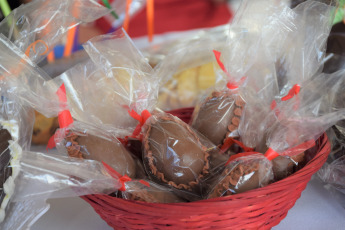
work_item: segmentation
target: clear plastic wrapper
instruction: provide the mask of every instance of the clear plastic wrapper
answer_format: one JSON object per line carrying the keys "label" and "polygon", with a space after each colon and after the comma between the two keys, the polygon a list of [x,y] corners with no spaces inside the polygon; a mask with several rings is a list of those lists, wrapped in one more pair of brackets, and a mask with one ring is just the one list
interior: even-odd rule
{"label": "clear plastic wrapper", "polygon": [[123,199],[140,201],[144,202],[153,203],[177,203],[184,202],[184,200],[175,195],[171,189],[162,186],[155,183],[151,181],[145,180],[133,180],[125,183],[125,190],[121,192],[121,196]]}
{"label": "clear plastic wrapper", "polygon": [[328,184],[329,184],[336,189],[341,192],[345,195],[345,181],[344,179],[345,175],[345,171],[344,167],[345,163],[345,156],[343,156],[329,163],[326,163],[318,173],[322,181]]}
{"label": "clear plastic wrapper", "polygon": [[[0,169],[1,173],[0,190],[0,223],[4,220],[8,203],[12,197],[17,181],[16,181],[19,171],[18,165],[20,160],[22,156],[22,148],[27,149],[30,143],[30,135],[28,132],[32,131],[32,120],[31,122],[25,119],[25,115],[23,116],[19,113],[25,113],[26,111],[19,108],[19,112],[17,109],[18,105],[16,102],[2,101],[2,109],[7,111],[1,113],[0,124],[1,147],[0,152]],[[28,111],[31,116],[30,119],[33,119],[32,112]],[[2,100],[6,100],[4,96]],[[12,111],[15,114],[11,114]]]}
{"label": "clear plastic wrapper", "polygon": [[169,110],[194,106],[197,102],[199,95],[204,93],[206,89],[217,84],[221,84],[224,81],[222,77],[217,77],[214,67],[215,61],[212,49],[221,49],[225,44],[227,36],[228,26],[222,26],[210,30],[200,31],[196,36],[177,42],[171,47],[161,63],[156,66],[159,76],[162,76],[158,103],[158,107],[165,110]]}
{"label": "clear plastic wrapper", "polygon": [[[252,189],[261,187],[273,181],[273,167],[277,166],[277,162],[275,166],[273,161],[279,157],[287,156],[298,162],[298,158],[304,158],[303,153],[310,148],[315,145],[315,141],[330,127],[339,121],[345,119],[345,111],[344,107],[336,107],[334,102],[338,100],[342,91],[342,85],[345,79],[343,70],[330,75],[322,74],[316,76],[304,86],[299,95],[299,105],[297,109],[295,100],[288,101],[285,105],[281,104],[276,107],[269,115],[275,117],[275,123],[270,123],[269,129],[267,133],[266,143],[268,148],[264,155],[255,154],[259,152],[249,152],[236,154],[230,158],[221,178],[228,176],[233,180],[237,180],[238,175],[235,173],[238,166],[236,162],[244,168],[250,166],[250,170],[241,170],[241,176],[242,180],[240,184],[245,188]],[[216,184],[214,188],[228,186],[224,179],[219,179],[220,183]],[[253,184],[251,180],[254,180],[255,175],[259,175],[259,179],[266,183],[257,183]],[[264,170],[265,174],[261,174],[259,170]],[[248,191],[246,189],[236,191],[241,192]],[[254,167],[256,163],[260,167]],[[227,181],[231,181],[228,177]],[[232,186],[235,183],[231,182]],[[252,162],[254,158],[255,163]]]}
{"label": "clear plastic wrapper", "polygon": [[[91,161],[76,159],[62,158],[56,155],[37,154],[28,152],[22,153],[19,147],[27,147],[30,143],[32,131],[32,123],[34,120],[32,111],[18,117],[20,119],[31,115],[27,123],[21,123],[17,120],[12,121],[12,117],[16,115],[14,111],[13,107],[21,105],[35,108],[47,116],[55,116],[66,108],[66,103],[59,101],[55,92],[57,88],[56,83],[45,81],[49,78],[42,73],[29,58],[14,45],[2,36],[0,44],[2,48],[1,59],[1,87],[4,100],[17,100],[12,104],[6,102],[2,108],[6,115],[4,125],[8,123],[11,128],[10,133],[26,134],[26,138],[15,140],[13,143],[21,142],[19,145],[10,144],[14,155],[10,157],[7,150],[1,155],[5,158],[3,162],[7,164],[11,164],[11,167],[4,165],[6,176],[3,177],[10,180],[3,181],[1,218],[3,219],[5,210],[10,198],[15,192],[14,201],[19,205],[13,204],[10,208],[10,213],[17,213],[18,209],[25,208],[25,204],[21,206],[22,200],[29,199],[35,199],[42,200],[54,197],[62,197],[77,196],[89,194],[106,193],[110,193],[116,191],[119,187],[119,180],[113,178],[107,174],[100,162]],[[35,217],[28,213],[28,221],[34,221]],[[3,223],[9,228],[14,226],[7,222]],[[3,138],[6,142],[14,136],[7,137]],[[40,208],[38,207],[35,213],[40,214]],[[29,130],[25,130],[27,126],[30,126]],[[12,127],[17,128],[12,131]],[[120,145],[115,143],[115,147]],[[4,133],[8,134],[5,129]]]}
{"label": "clear plastic wrapper", "polygon": [[145,109],[153,109],[157,95],[157,80],[153,75],[152,69],[144,58],[124,32],[120,31],[113,34],[103,35],[92,39],[84,46],[90,57],[88,61],[80,64],[67,71],[53,81],[58,85],[65,84],[68,98],[68,105],[73,117],[80,121],[101,127],[107,130],[115,129],[124,131],[123,136],[127,135],[126,130],[130,132],[134,130],[136,123],[134,119],[128,114],[128,110],[134,109],[139,113]]}
{"label": "clear plastic wrapper", "polygon": [[[193,46],[193,43],[198,43],[198,41],[202,40],[206,37],[210,39],[214,42],[218,41],[220,43],[223,39],[227,37],[229,26],[228,24],[224,25],[211,28],[206,28],[193,30],[183,31],[178,31],[154,38],[156,40],[152,43],[143,42],[140,40],[136,39],[135,42],[137,46],[143,53],[145,57],[149,59],[150,65],[154,67],[158,65],[163,61],[167,61],[166,57],[169,56],[176,55],[176,47],[178,47],[183,43],[187,43]],[[192,60],[190,63],[193,64]]]}
{"label": "clear plastic wrapper", "polygon": [[[327,131],[327,135],[331,143],[332,149],[327,161],[317,173],[320,179],[325,183],[325,187],[330,193],[334,197],[338,200],[341,205],[345,208],[345,180],[344,182],[345,168],[345,120],[341,120],[334,126]],[[327,54],[324,67],[323,72],[328,73],[333,73],[341,69],[344,69],[345,58],[344,53],[345,48],[344,43],[344,22],[334,24],[327,42]],[[335,108],[341,108],[345,107],[344,102],[344,93],[340,92],[338,99],[333,103]],[[338,87],[343,88],[343,84]]]}
{"label": "clear plastic wrapper", "polygon": [[113,84],[115,93],[120,97],[126,100],[127,105],[130,109],[134,109],[139,113],[146,109],[152,110],[156,102],[157,94],[156,88],[158,85],[158,77],[154,74],[153,70],[139,50],[134,45],[132,41],[123,29],[114,33],[96,37],[88,41],[84,46],[85,49],[94,63],[99,66],[107,78],[112,78],[116,80],[118,84]]}
{"label": "clear plastic wrapper", "polygon": [[[283,152],[288,148],[294,147],[310,140],[315,140],[326,130],[333,125],[344,118],[344,109],[343,104],[338,102],[342,96],[342,87],[344,84],[344,69],[331,74],[320,74],[316,76],[311,80],[306,83],[299,93],[298,98],[291,99],[282,105],[278,105],[270,114],[267,118],[274,130],[268,130],[270,136],[267,140],[267,145],[283,155],[290,155],[290,152]],[[275,124],[271,122],[274,120]]]}
{"label": "clear plastic wrapper", "polygon": [[21,201],[29,199],[38,200],[52,198],[56,198],[80,196],[90,194],[100,194],[102,193],[109,194],[117,190],[122,186],[118,179],[110,175],[101,163],[96,161],[70,158],[66,156],[60,156],[56,154],[47,154],[32,152],[25,152],[20,163],[21,168],[18,177],[18,187],[13,198],[14,201]]}
{"label": "clear plastic wrapper", "polygon": [[285,42],[287,32],[294,29],[295,25],[293,23],[293,15],[284,1],[277,1],[271,0],[267,1],[263,0],[257,1],[243,1],[230,26],[228,41],[225,50],[221,50],[225,60],[224,64],[233,81],[236,82],[245,75],[249,68],[255,63],[256,59],[259,55],[258,51],[261,46],[272,47],[266,51],[266,55],[274,60],[282,51],[278,48]]}
{"label": "clear plastic wrapper", "polygon": [[327,161],[317,173],[320,179],[326,184],[325,186],[331,193],[335,197],[340,201],[345,209],[344,196],[345,198],[345,179],[344,181],[345,175],[345,142],[343,126],[343,121],[341,121],[327,131],[327,134],[332,146],[332,150],[327,160]]}
{"label": "clear plastic wrapper", "polygon": [[[272,1],[244,1],[237,13],[230,27],[230,31],[228,41],[222,50],[222,60],[219,52],[214,51],[219,66],[218,75],[222,75],[224,80],[222,84],[217,85],[211,95],[201,100],[196,107],[191,123],[193,127],[199,131],[217,145],[221,145],[228,137],[237,138],[240,136],[237,131],[246,106],[246,101],[250,95],[253,98],[261,98],[274,95],[277,90],[276,79],[274,73],[275,69],[272,65],[279,54],[279,51],[284,42],[287,33],[293,29],[292,13],[285,4]],[[263,105],[255,103],[258,107]],[[264,112],[259,116],[264,117]],[[249,111],[246,115],[253,112]],[[259,93],[263,94],[258,96]]]}
{"label": "clear plastic wrapper", "polygon": [[0,85],[2,93],[6,93],[7,97],[13,98],[21,104],[24,104],[33,108],[49,117],[58,115],[59,107],[57,96],[54,92],[57,87],[53,84],[46,81],[50,78],[42,71],[13,44],[1,35],[0,36],[0,47],[1,51],[0,58]]}
{"label": "clear plastic wrapper", "polygon": [[[46,154],[26,151],[22,151],[19,156],[13,157],[11,161],[11,165],[5,168],[4,172],[11,172],[10,179],[7,179],[3,187],[6,195],[2,201],[2,205],[1,214],[3,219],[6,210],[6,217],[4,222],[0,224],[1,229],[22,229],[28,227],[36,221],[40,216],[46,212],[49,207],[44,201],[49,198],[75,197],[90,194],[109,194],[116,191],[122,186],[119,179],[109,175],[101,163],[89,160],[71,159],[67,157],[61,157],[55,154]],[[12,221],[18,218],[23,215],[26,217],[20,221]],[[10,203],[8,203],[10,197]]]}
{"label": "clear plastic wrapper", "polygon": [[[257,147],[261,152],[265,141],[265,135],[267,128],[266,124],[263,122],[274,107],[276,103],[276,98],[286,100],[282,97],[287,95],[293,84],[299,83],[299,85],[311,78],[322,64],[322,59],[326,40],[330,26],[329,24],[333,7],[316,1],[308,1],[293,9],[286,7],[284,10],[285,22],[290,21],[290,29],[285,32],[285,28],[279,28],[282,32],[277,37],[284,35],[288,38],[283,41],[274,41],[272,50],[269,43],[265,43],[268,47],[264,48],[256,62],[248,72],[248,81],[244,84],[242,92],[246,105],[242,115],[241,123],[238,131],[242,141],[245,146],[253,148]],[[282,59],[289,64],[285,66],[286,70],[284,76],[280,74],[283,67],[276,64]],[[277,53],[272,56],[266,53],[273,54],[276,47],[285,53]],[[284,81],[285,87],[281,95],[279,87]]]}
{"label": "clear plastic wrapper", "polygon": [[271,103],[274,98],[279,92],[277,78],[273,61],[268,59],[263,53],[261,56],[247,73],[248,81],[243,84],[241,88],[241,94],[245,102],[245,105],[240,117],[240,122],[237,128],[239,139],[244,145],[250,148],[260,148],[265,142],[265,135],[267,127],[265,126],[263,122],[271,111]]}
{"label": "clear plastic wrapper", "polygon": [[106,163],[120,174],[129,176],[131,178],[135,178],[136,174],[136,163],[132,156],[118,139],[112,134],[95,127],[78,122],[73,122],[73,124],[65,128],[57,130],[57,134],[55,138],[56,145],[59,152],[74,158],[84,159],[88,159]]}
{"label": "clear plastic wrapper", "polygon": [[83,22],[91,22],[111,11],[100,4],[96,1],[90,0],[81,0],[71,1],[57,0],[51,1],[41,0],[37,0],[21,6],[10,13],[0,24],[0,32],[11,41],[24,53],[35,41],[40,41],[31,52],[29,51],[28,55],[33,62],[37,63],[44,58],[49,48],[50,51],[61,39],[67,31]]}
{"label": "clear plastic wrapper", "polygon": [[325,1],[317,1],[309,0],[300,4],[293,9],[294,15],[294,23],[297,29],[288,34],[287,39],[287,44],[280,59],[280,64],[277,65],[277,72],[281,72],[278,75],[279,80],[280,94],[279,98],[285,96],[294,84],[302,84],[316,74],[321,72],[325,54],[327,39],[332,25],[335,9],[334,4],[329,5],[322,2]]}
{"label": "clear plastic wrapper", "polygon": [[30,146],[34,117],[34,113],[29,107],[21,105],[19,102],[14,99],[10,99],[6,93],[6,92],[1,91],[0,112],[0,170],[0,223],[2,222],[7,214],[9,202],[11,201],[15,189],[18,183],[17,179],[20,167],[19,164],[23,154],[23,150],[27,150]]}
{"label": "clear plastic wrapper", "polygon": [[30,229],[39,218],[43,215],[49,210],[50,206],[45,200],[24,200],[26,201],[14,202],[10,203],[8,213],[4,222],[0,225],[1,229],[6,230]]}

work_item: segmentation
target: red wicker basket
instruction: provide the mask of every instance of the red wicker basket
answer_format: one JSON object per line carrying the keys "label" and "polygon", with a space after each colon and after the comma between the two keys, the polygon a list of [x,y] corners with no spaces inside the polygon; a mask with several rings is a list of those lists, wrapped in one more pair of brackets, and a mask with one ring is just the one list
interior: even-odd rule
{"label": "red wicker basket", "polygon": [[[317,154],[301,170],[286,178],[262,188],[235,195],[213,199],[186,203],[166,204],[148,203],[137,201],[130,201],[117,198],[106,195],[90,195],[81,197],[91,205],[94,209],[109,225],[115,229],[269,229],[278,224],[287,214],[289,209],[292,208],[314,173],[317,172],[326,160],[330,152],[331,147],[326,134],[319,139],[317,146]],[[178,116],[183,120],[188,121],[193,110],[191,107],[187,109],[172,111],[171,113]]]}

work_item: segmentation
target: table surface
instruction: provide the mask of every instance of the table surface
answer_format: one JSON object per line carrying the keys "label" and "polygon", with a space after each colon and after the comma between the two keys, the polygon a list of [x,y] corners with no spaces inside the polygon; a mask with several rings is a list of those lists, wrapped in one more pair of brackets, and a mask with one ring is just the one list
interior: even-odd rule
{"label": "table surface", "polygon": [[[288,230],[292,229],[297,230],[320,230],[329,229],[336,230],[345,229],[345,210],[331,194],[325,189],[320,181],[316,178],[313,178],[310,182],[300,198],[289,212],[286,218],[277,226],[272,229],[277,230]],[[51,206],[50,210],[40,219],[33,225],[32,230],[59,230],[63,229],[76,230],[95,230],[100,229],[105,230],[112,229],[93,211],[92,207],[81,199],[76,197],[74,198],[53,199],[48,201]]]}

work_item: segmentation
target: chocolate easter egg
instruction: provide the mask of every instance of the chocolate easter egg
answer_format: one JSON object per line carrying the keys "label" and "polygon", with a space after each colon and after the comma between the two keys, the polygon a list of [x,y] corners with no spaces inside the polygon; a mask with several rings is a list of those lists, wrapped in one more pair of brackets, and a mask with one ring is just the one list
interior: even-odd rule
{"label": "chocolate easter egg", "polygon": [[162,183],[168,184],[179,189],[192,190],[199,185],[201,178],[208,174],[209,164],[209,154],[206,150],[207,148],[201,143],[199,138],[195,132],[185,123],[173,116],[168,114],[156,114],[151,116],[144,126],[144,137],[143,139],[144,153],[143,157],[145,166],[149,174],[155,179]]}
{"label": "chocolate easter egg", "polygon": [[108,140],[108,139],[89,134],[79,134],[71,132],[65,137],[65,146],[69,155],[69,156],[84,159],[88,159],[95,160],[101,162],[103,161],[114,169],[122,175],[127,175],[130,177],[135,177],[136,171],[135,164],[134,160],[130,154],[121,143],[117,140]]}
{"label": "chocolate easter egg", "polygon": [[255,157],[251,157],[245,160],[241,160],[230,163],[225,169],[222,174],[220,181],[216,183],[212,191],[207,198],[214,198],[234,194],[245,192],[254,189],[265,186],[273,179],[273,175],[271,166],[267,159],[265,159],[260,155],[256,160]]}
{"label": "chocolate easter egg", "polygon": [[236,131],[239,125],[243,107],[244,103],[242,99],[237,95],[233,95],[228,91],[222,91],[220,92],[213,92],[211,96],[206,99],[201,105],[199,110],[193,115],[192,127],[198,131],[211,141],[216,145],[221,145],[228,134]]}

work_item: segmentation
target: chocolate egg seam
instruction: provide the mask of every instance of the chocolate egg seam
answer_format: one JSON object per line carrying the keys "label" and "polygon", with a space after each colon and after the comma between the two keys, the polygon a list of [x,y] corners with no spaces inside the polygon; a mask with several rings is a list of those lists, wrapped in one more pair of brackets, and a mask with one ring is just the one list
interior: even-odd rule
{"label": "chocolate egg seam", "polygon": [[[104,162],[115,170],[122,175],[127,175],[130,177],[134,177],[136,172],[135,168],[135,164],[134,160],[131,155],[120,142],[115,138],[109,140],[106,132],[98,134],[93,134],[90,128],[86,133],[85,127],[81,129],[80,127],[75,127],[67,133],[63,139],[62,143],[57,144],[58,148],[60,146],[67,150],[67,153],[70,157],[88,160],[94,160],[100,162]],[[99,155],[102,154],[102,157]]]}
{"label": "chocolate egg seam", "polygon": [[245,104],[244,100],[240,97],[242,96],[237,95],[234,104],[235,108],[233,112],[233,116],[231,120],[231,124],[228,127],[229,133],[228,131],[227,136],[229,136],[231,132],[233,132],[238,129],[242,114],[242,111]]}

